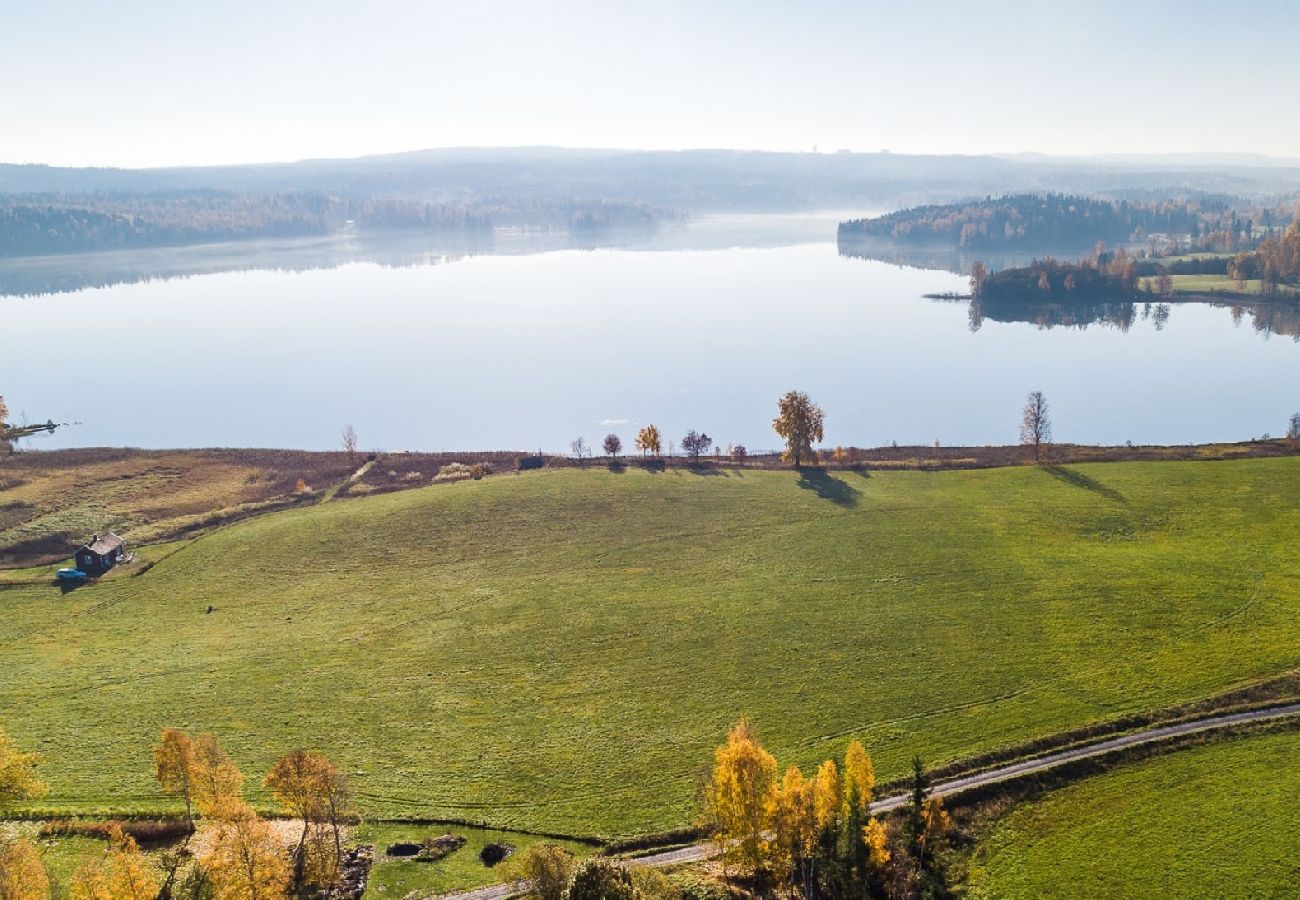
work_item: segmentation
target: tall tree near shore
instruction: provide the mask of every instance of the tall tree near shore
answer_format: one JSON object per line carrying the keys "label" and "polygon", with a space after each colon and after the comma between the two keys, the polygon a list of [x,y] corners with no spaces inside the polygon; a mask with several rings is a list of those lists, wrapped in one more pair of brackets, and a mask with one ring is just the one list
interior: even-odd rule
{"label": "tall tree near shore", "polygon": [[970,278],[970,286],[973,299],[979,299],[981,295],[988,276],[987,266],[981,261],[976,261],[971,265]]}
{"label": "tall tree near shore", "polygon": [[606,435],[602,443],[602,448],[607,457],[611,460],[616,460],[622,449],[622,440],[617,434],[611,433]]}
{"label": "tall tree near shore", "polygon": [[708,450],[712,444],[712,440],[707,434],[696,432],[693,428],[682,438],[682,447],[694,462],[698,462],[700,455]]}
{"label": "tall tree near shore", "polygon": [[1051,440],[1051,424],[1048,405],[1042,392],[1034,391],[1029,394],[1023,411],[1020,435],[1021,445],[1033,446],[1036,462],[1041,460],[1043,446]]}
{"label": "tall tree near shore", "polygon": [[725,848],[724,856],[736,862],[748,872],[759,872],[764,866],[768,850],[768,836],[775,804],[777,766],[775,758],[760,745],[749,722],[743,719],[729,733],[725,744],[717,748],[712,776],[708,789],[708,801],[716,827],[715,839]]}
{"label": "tall tree near shore", "polygon": [[635,442],[636,448],[642,452],[643,457],[649,453],[657,457],[661,454],[661,435],[656,425],[649,424],[640,429]]}
{"label": "tall tree near shore", "polygon": [[815,457],[812,443],[822,441],[824,437],[824,414],[821,408],[811,401],[807,394],[799,391],[789,391],[778,402],[778,417],[773,421],[773,428],[786,442],[786,456],[798,467],[806,459]]}
{"label": "tall tree near shore", "polygon": [[344,428],[341,434],[341,445],[350,463],[354,460],[357,452],[358,444],[358,437],[352,425],[349,422]]}

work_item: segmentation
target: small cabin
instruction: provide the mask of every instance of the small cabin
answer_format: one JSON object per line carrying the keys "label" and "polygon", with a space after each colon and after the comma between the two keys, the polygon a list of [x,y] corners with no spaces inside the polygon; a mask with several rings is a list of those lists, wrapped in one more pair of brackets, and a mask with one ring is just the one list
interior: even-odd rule
{"label": "small cabin", "polygon": [[104,535],[95,535],[90,542],[78,549],[75,555],[75,564],[77,569],[90,575],[102,575],[122,561],[125,556],[124,539],[112,533]]}

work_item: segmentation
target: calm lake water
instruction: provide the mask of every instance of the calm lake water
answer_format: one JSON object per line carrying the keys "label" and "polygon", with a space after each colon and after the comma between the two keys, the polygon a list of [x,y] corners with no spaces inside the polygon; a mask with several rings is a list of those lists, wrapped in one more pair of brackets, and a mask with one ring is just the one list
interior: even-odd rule
{"label": "calm lake water", "polygon": [[1047,394],[1058,441],[1161,443],[1235,440],[1284,431],[1288,414],[1300,408],[1300,346],[1287,334],[1296,316],[1273,317],[1272,332],[1255,328],[1256,311],[1201,305],[1131,310],[1131,323],[1049,327],[1060,311],[1027,311],[1028,321],[998,321],[986,314],[975,330],[968,303],[924,300],[925,293],[965,290],[965,279],[955,274],[839,255],[835,239],[836,214],[803,216],[709,217],[654,233],[587,241],[581,247],[565,236],[504,235],[475,245],[442,245],[427,239],[361,243],[349,239],[0,263],[0,388],[14,413],[78,424],[30,441],[31,448],[98,445],[336,448],[341,427],[351,422],[366,449],[564,448],[578,434],[594,445],[611,430],[630,442],[638,425],[654,421],[674,441],[692,427],[755,450],[778,444],[770,428],[777,396],[793,387],[806,391],[826,409],[828,445],[1014,443],[1026,392]]}

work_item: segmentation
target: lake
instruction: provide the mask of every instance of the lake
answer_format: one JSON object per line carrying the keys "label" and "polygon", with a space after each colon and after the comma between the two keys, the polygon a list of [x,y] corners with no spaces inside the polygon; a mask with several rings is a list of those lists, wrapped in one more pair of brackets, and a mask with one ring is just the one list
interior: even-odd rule
{"label": "lake", "polygon": [[1300,407],[1300,350],[1291,316],[1199,304],[1097,311],[1098,321],[1063,326],[1057,311],[974,317],[968,303],[926,300],[923,294],[965,291],[966,279],[950,272],[845,256],[836,247],[836,213],[800,216],[710,216],[648,233],[615,236],[505,235],[469,245],[426,238],[325,240],[0,261],[0,332],[5,342],[0,387],[15,417],[76,423],[27,443],[32,449],[95,445],[337,448],[344,424],[353,424],[365,449],[459,450],[510,448],[561,451],[579,434],[592,446],[612,430],[629,446],[638,425],[653,422],[675,442],[691,427],[755,451],[779,444],[770,427],[778,395],[795,387],[825,407],[827,445],[1015,443],[1025,393],[1041,389],[1050,403],[1056,440],[1093,443],[1171,443],[1237,440],[1284,432],[1287,417]]}

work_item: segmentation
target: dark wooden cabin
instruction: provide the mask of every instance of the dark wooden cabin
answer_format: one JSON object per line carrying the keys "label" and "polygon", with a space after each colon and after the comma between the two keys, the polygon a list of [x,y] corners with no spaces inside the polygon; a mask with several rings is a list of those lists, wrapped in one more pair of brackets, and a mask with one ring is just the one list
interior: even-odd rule
{"label": "dark wooden cabin", "polygon": [[75,555],[76,568],[90,575],[101,575],[116,566],[125,556],[124,539],[112,533],[94,536],[90,542],[80,548]]}

